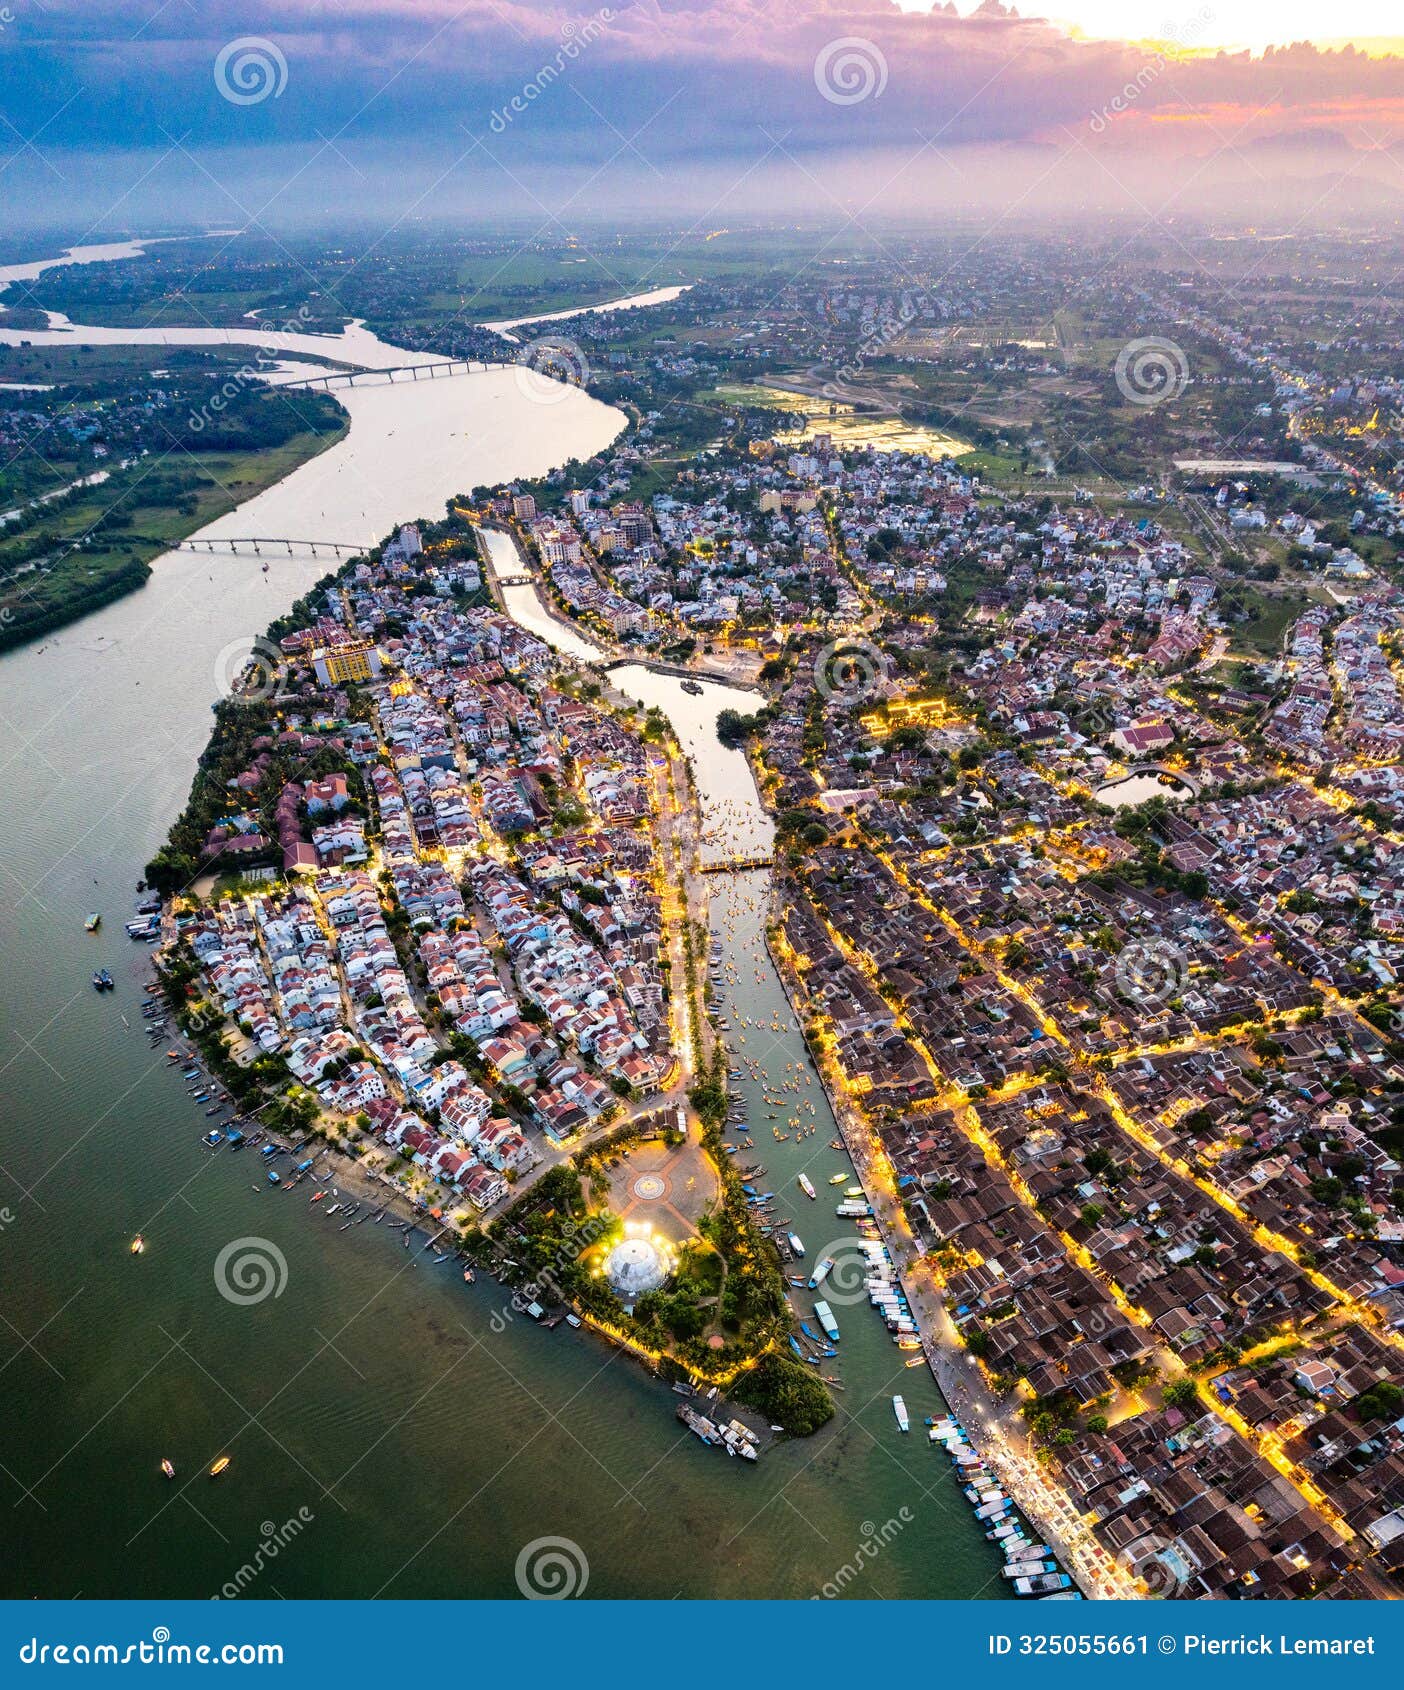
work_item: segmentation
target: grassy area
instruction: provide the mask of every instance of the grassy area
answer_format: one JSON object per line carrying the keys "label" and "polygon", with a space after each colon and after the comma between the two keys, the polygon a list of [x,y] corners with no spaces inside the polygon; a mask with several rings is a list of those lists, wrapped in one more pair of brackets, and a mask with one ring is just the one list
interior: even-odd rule
{"label": "grassy area", "polygon": [[1236,592],[1249,616],[1249,622],[1233,627],[1232,638],[1234,646],[1244,648],[1252,658],[1274,658],[1281,655],[1283,638],[1286,630],[1302,611],[1305,601],[1290,595],[1270,596],[1250,588],[1237,588]]}
{"label": "grassy area", "polygon": [[[40,563],[26,573],[6,573],[0,586],[0,650],[19,645],[72,621],[144,585],[150,573],[150,561],[179,541],[278,481],[341,437],[339,433],[298,434],[279,446],[240,453],[179,454],[153,464],[146,459],[56,511],[35,518],[27,529],[8,533],[0,544],[0,571],[5,567],[5,548],[31,540],[36,529],[53,536],[56,550],[99,524],[121,496],[128,522],[92,536],[82,547],[51,566]],[[162,464],[178,469],[180,490],[178,502],[172,501],[173,478],[156,467]]]}

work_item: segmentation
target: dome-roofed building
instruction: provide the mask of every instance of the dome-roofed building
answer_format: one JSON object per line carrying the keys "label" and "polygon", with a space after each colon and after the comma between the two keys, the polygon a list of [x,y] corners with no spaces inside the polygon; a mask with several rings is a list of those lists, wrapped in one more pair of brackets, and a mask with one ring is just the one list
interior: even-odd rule
{"label": "dome-roofed building", "polygon": [[642,1296],[661,1287],[669,1277],[671,1266],[663,1248],[650,1236],[629,1235],[623,1238],[610,1252],[605,1262],[605,1273],[613,1290],[629,1308]]}

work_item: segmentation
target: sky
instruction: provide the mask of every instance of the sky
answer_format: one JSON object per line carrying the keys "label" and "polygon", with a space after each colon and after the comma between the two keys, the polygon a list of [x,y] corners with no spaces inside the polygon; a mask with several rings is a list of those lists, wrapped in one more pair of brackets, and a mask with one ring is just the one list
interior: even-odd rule
{"label": "sky", "polygon": [[[421,216],[503,210],[577,216],[656,211],[820,213],[860,201],[904,217],[983,208],[1001,215],[1151,209],[1162,215],[1397,215],[1404,204],[1404,57],[1381,55],[1377,39],[1400,26],[1377,0],[1159,0],[1050,0],[1061,25],[990,0],[915,6],[908,0],[360,0],[0,0],[0,213],[18,227],[84,219],[105,229],[149,220],[153,210],[219,220],[395,208]],[[1377,44],[1368,52],[1307,44],[1323,29]],[[1255,52],[1222,50],[1247,37]]]}
{"label": "sky", "polygon": [[[1285,45],[1299,41],[1326,43],[1396,39],[1404,46],[1404,13],[1397,0],[1343,0],[1328,6],[1317,0],[1218,0],[1207,8],[1211,14],[1204,32],[1205,46],[1247,47],[1259,52],[1268,45]],[[1160,38],[1182,13],[1193,14],[1200,8],[1168,0],[1050,0],[1046,6],[1023,6],[1026,15],[1047,17],[1093,38],[1130,40]],[[929,12],[931,0],[901,0],[903,11]],[[962,0],[962,14],[974,9],[971,0]]]}

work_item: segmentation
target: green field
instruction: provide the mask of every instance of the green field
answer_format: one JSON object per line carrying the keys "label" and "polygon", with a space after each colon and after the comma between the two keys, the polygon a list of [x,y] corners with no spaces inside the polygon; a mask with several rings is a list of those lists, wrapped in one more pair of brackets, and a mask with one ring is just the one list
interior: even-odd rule
{"label": "green field", "polygon": [[[53,513],[34,518],[25,528],[5,530],[0,550],[0,650],[25,643],[143,586],[150,573],[149,562],[174,544],[276,482],[340,438],[339,433],[307,433],[296,435],[279,446],[241,453],[180,454],[180,469],[189,472],[190,490],[178,508],[158,494],[158,502],[142,503],[143,488],[159,486],[145,460]],[[110,511],[117,496],[126,492],[130,524],[95,538],[50,567],[41,566],[24,574],[6,571],[6,551],[41,530],[57,543],[85,534]]]}

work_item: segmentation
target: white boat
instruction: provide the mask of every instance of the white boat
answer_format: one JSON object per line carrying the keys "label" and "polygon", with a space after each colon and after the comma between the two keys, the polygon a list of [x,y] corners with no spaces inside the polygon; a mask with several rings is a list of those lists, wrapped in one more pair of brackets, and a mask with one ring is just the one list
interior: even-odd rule
{"label": "white boat", "polygon": [[832,1257],[824,1256],[817,1264],[813,1274],[808,1281],[808,1288],[813,1291],[821,1285],[835,1264]]}
{"label": "white boat", "polygon": [[829,1305],[826,1301],[819,1300],[815,1305],[815,1316],[831,1342],[837,1342],[840,1336],[840,1332]]}
{"label": "white boat", "polygon": [[904,1433],[909,1432],[909,1418],[904,1400],[901,1395],[893,1395],[892,1400],[892,1405],[900,1430]]}
{"label": "white boat", "polygon": [[791,1232],[787,1235],[789,1245],[794,1254],[799,1257],[803,1257],[805,1253],[805,1249],[802,1241],[796,1233]]}
{"label": "white boat", "polygon": [[803,1192],[812,1200],[816,1199],[817,1195],[816,1191],[812,1183],[806,1174],[802,1173],[798,1177],[798,1183]]}

